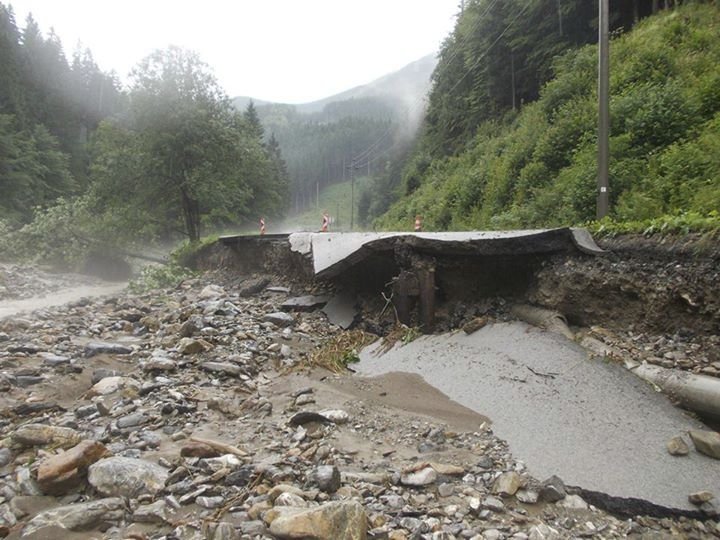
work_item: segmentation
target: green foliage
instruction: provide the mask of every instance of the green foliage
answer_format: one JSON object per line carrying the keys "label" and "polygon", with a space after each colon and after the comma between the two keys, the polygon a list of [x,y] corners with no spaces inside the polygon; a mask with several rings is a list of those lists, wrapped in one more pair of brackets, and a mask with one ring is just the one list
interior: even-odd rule
{"label": "green foliage", "polygon": [[92,150],[92,174],[93,188],[104,210],[125,216],[125,226],[139,236],[171,237],[180,230],[192,241],[199,240],[202,230],[252,220],[263,214],[282,215],[287,196],[287,180],[278,148],[266,148],[262,140],[262,131],[251,108],[245,116],[235,111],[206,66],[195,54],[174,47],[149,55],[135,70],[129,113],[122,121],[103,122],[94,139]]}
{"label": "green foliage", "polygon": [[[524,106],[519,113],[496,120],[489,114],[473,128],[470,140],[433,128],[432,124],[441,112],[431,98],[428,116],[430,127],[405,165],[402,198],[374,223],[377,227],[387,229],[407,228],[412,215],[423,214],[427,230],[483,228],[489,229],[564,226],[585,223],[595,216],[597,167],[596,160],[596,47],[592,45],[565,54],[554,61],[555,78],[542,87],[538,101]],[[689,223],[703,227],[702,221],[687,216],[709,217],[720,208],[720,98],[718,87],[720,58],[720,5],[691,3],[642,21],[633,31],[612,40],[611,99],[611,149],[610,178],[612,219],[640,223],[684,214]],[[447,42],[435,78],[449,76],[450,66],[463,52],[456,53],[453,40]],[[423,159],[437,145],[455,149],[455,155]],[[438,79],[435,89],[436,99],[447,105],[447,98]],[[467,92],[481,100],[484,91],[476,88]],[[462,32],[462,19],[455,33]]]}
{"label": "green foliage", "polygon": [[166,265],[149,265],[144,267],[138,277],[130,281],[128,287],[131,292],[138,294],[147,292],[153,290],[173,288],[186,279],[195,275],[192,271],[185,267],[173,262]]}
{"label": "green foliage", "polygon": [[598,235],[611,237],[626,234],[660,235],[681,234],[687,234],[691,232],[708,232],[716,234],[720,233],[720,213],[716,209],[705,215],[694,212],[685,212],[672,215],[666,215],[655,218],[630,221],[618,221],[608,218],[586,224],[589,230]]}
{"label": "green foliage", "polygon": [[181,243],[180,246],[172,251],[170,257],[174,264],[181,266],[188,267],[192,267],[192,261],[207,248],[217,243],[218,239],[216,234],[201,238],[199,241],[193,242],[186,240]]}

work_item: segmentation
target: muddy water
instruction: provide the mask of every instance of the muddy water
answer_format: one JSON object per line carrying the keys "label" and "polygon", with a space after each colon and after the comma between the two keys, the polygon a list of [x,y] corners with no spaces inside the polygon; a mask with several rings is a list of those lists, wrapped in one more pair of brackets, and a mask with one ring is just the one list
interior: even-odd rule
{"label": "muddy water", "polygon": [[555,473],[569,484],[619,497],[634,497],[665,507],[689,509],[688,493],[712,488],[708,479],[717,477],[717,462],[695,452],[681,459],[669,455],[664,446],[671,437],[705,427],[673,406],[669,400],[620,366],[590,359],[584,349],[560,335],[547,333],[520,322],[492,324],[469,336],[459,333],[424,337],[402,347],[397,346],[384,355],[376,355],[372,345],[362,353],[357,372],[367,377],[400,371],[419,374],[429,383],[462,405],[490,418],[496,435],[507,440],[514,455],[526,463],[531,474],[542,480]]}
{"label": "muddy water", "polygon": [[45,295],[23,299],[0,300],[0,319],[11,316],[29,312],[34,310],[47,308],[61,305],[79,300],[83,298],[95,297],[114,294],[124,289],[128,284],[124,282],[102,282],[89,285],[85,285],[72,287],[49,293]]}

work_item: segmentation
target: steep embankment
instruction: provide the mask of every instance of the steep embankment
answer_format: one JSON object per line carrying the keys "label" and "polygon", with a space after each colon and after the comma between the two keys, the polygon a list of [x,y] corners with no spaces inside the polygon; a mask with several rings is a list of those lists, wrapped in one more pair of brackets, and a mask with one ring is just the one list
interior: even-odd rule
{"label": "steep embankment", "polygon": [[[648,18],[630,32],[611,41],[611,154],[610,175],[613,216],[621,220],[644,219],[679,212],[694,212],[710,216],[720,205],[720,7],[713,5],[689,5]],[[505,122],[485,122],[465,150],[455,156],[431,161],[416,159],[406,167],[401,198],[377,223],[387,229],[406,227],[416,213],[424,214],[427,229],[503,228],[574,224],[594,219],[596,188],[596,46],[588,46],[560,57],[555,64],[556,77],[544,87],[539,100],[523,107],[518,115]],[[429,141],[423,140],[419,148],[430,147]]]}

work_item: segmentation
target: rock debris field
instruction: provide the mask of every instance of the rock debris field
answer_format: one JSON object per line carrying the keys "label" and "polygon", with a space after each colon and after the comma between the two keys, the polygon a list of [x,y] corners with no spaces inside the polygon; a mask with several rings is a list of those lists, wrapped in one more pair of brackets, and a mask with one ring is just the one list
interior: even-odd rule
{"label": "rock debris field", "polygon": [[182,282],[177,288],[138,295],[124,293],[0,319],[0,537],[38,539],[176,539],[180,540],[287,539],[424,539],[687,538],[720,538],[720,522],[713,516],[716,492],[690,494],[708,517],[616,517],[592,506],[557,477],[533,478],[493,433],[491,419],[458,405],[414,375],[391,373],[378,378],[338,375],[305,365],[308,354],[341,331],[328,324],[321,312],[284,312],[279,308],[290,298],[316,292],[258,278],[229,281],[212,274]]}

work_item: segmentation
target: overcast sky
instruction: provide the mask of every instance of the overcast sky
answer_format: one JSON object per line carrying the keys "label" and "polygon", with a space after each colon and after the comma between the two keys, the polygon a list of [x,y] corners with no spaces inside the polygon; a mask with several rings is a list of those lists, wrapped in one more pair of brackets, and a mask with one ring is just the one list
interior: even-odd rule
{"label": "overcast sky", "polygon": [[53,27],[61,39],[69,58],[79,42],[91,50],[99,66],[106,71],[115,70],[124,82],[131,67],[152,51],[172,44],[195,50],[213,69],[220,83],[230,96],[244,95],[277,102],[300,103],[323,98],[378,78],[438,49],[442,41],[452,31],[460,0],[205,0],[192,2],[185,0],[2,0],[14,8],[18,25],[22,28],[27,14],[31,12],[45,34]]}

